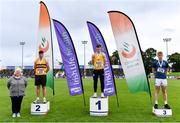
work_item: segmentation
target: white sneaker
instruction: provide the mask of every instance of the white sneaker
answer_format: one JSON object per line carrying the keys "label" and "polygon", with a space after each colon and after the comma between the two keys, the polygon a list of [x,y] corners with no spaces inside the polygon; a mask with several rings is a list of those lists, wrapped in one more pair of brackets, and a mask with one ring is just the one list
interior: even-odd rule
{"label": "white sneaker", "polygon": [[34,103],[40,103],[40,99],[38,98],[34,101],[32,102]]}
{"label": "white sneaker", "polygon": [[102,94],[101,92],[101,98],[104,98],[105,97],[103,92]]}
{"label": "white sneaker", "polygon": [[93,98],[97,98],[97,93],[94,93],[93,96]]}
{"label": "white sneaker", "polygon": [[43,99],[43,103],[46,103],[47,101],[45,97]]}
{"label": "white sneaker", "polygon": [[18,114],[17,112],[17,117],[21,117],[19,112]]}
{"label": "white sneaker", "polygon": [[13,113],[12,117],[15,118],[16,117],[16,113]]}

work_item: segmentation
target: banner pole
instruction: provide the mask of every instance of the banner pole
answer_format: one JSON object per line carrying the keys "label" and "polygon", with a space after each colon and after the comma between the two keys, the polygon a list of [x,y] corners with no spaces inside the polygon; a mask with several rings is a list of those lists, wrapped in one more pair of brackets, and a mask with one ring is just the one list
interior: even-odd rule
{"label": "banner pole", "polygon": [[83,95],[84,107],[86,107],[85,95],[83,91]]}
{"label": "banner pole", "polygon": [[119,99],[116,91],[116,98],[118,109],[119,107]]}

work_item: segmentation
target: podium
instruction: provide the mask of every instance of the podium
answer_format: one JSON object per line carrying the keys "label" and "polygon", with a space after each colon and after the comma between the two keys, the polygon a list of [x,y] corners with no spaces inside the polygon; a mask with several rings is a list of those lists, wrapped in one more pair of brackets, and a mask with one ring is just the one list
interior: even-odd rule
{"label": "podium", "polygon": [[46,103],[31,103],[31,114],[34,115],[42,115],[47,114],[50,109],[50,102],[49,101]]}
{"label": "podium", "polygon": [[153,114],[154,114],[159,117],[171,117],[172,115],[172,109],[154,109],[154,106],[152,109]]}
{"label": "podium", "polygon": [[103,98],[99,97],[95,98],[94,97],[90,97],[90,115],[93,116],[107,116],[108,114],[108,97]]}

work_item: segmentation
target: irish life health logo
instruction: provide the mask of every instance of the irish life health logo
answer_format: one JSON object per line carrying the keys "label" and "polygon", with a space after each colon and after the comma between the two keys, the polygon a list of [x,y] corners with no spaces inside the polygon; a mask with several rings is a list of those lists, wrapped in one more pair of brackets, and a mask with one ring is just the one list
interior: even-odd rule
{"label": "irish life health logo", "polygon": [[49,47],[49,44],[48,39],[47,41],[45,37],[43,37],[40,44],[39,45],[39,50],[44,52],[44,53],[48,51]]}
{"label": "irish life health logo", "polygon": [[123,49],[121,53],[123,57],[129,59],[133,57],[136,53],[136,49],[135,46],[134,46],[131,44],[124,42],[123,45]]}

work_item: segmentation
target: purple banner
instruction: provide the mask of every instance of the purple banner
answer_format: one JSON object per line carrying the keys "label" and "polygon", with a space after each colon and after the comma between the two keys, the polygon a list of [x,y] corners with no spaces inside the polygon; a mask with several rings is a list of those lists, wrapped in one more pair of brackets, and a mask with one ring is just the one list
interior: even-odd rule
{"label": "purple banner", "polygon": [[63,24],[58,21],[53,19],[54,26],[58,42],[60,51],[62,58],[66,75],[68,83],[69,91],[71,96],[78,95],[82,94],[83,92],[82,80],[80,72],[79,65],[77,57],[73,43],[70,35],[68,31]]}
{"label": "purple banner", "polygon": [[93,47],[94,52],[96,52],[96,45],[99,44],[102,46],[102,52],[104,52],[106,56],[106,64],[104,70],[104,95],[107,96],[111,96],[115,94],[116,94],[116,90],[115,85],[114,76],[112,68],[110,61],[108,50],[105,43],[104,39],[100,31],[93,23],[89,22],[87,22],[88,27],[91,39],[91,40]]}

